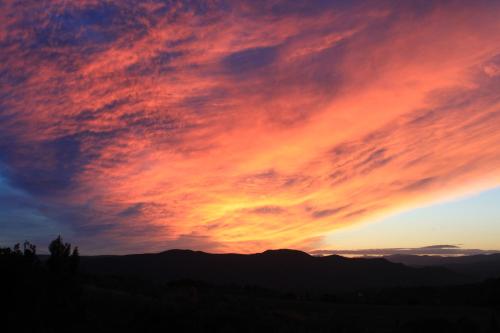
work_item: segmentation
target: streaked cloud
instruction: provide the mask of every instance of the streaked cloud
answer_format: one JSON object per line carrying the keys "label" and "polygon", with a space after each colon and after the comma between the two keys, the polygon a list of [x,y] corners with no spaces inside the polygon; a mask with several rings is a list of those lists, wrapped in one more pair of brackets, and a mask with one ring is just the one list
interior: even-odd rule
{"label": "streaked cloud", "polygon": [[68,227],[78,242],[95,251],[122,252],[185,246],[206,250],[254,252],[273,247],[319,248],[323,235],[342,227],[445,199],[500,185],[500,23],[496,15],[500,5],[492,1],[463,2],[445,1],[372,2],[366,1],[145,1],[73,1],[1,1],[0,11],[0,162],[10,193],[0,188],[1,194],[13,198],[12,190],[25,192],[36,211],[48,223]]}
{"label": "streaked cloud", "polygon": [[500,253],[500,251],[496,250],[470,249],[455,245],[431,245],[433,246],[428,246],[413,248],[391,248],[369,249],[343,250],[317,250],[311,251],[311,255],[335,255],[333,254],[351,256],[380,256],[403,255],[430,255],[453,256],[460,256],[484,254]]}

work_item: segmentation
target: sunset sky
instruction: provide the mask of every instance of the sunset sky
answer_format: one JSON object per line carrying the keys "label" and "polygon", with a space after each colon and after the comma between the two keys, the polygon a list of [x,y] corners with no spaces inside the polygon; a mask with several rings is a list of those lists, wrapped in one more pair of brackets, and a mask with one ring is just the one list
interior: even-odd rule
{"label": "sunset sky", "polygon": [[185,248],[215,252],[257,252],[271,248],[294,248],[306,251],[393,248],[417,248],[434,245],[452,245],[467,249],[500,250],[500,1],[349,1],[345,0],[245,1],[172,1],[162,0],[132,1],[0,0],[0,246],[29,239],[43,247],[58,234],[80,247],[83,253],[129,253]]}

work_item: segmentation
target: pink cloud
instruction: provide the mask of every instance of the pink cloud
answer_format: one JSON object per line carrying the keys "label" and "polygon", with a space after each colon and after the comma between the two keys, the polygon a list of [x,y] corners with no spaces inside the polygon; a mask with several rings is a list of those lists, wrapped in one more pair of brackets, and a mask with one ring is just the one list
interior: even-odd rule
{"label": "pink cloud", "polygon": [[68,209],[79,218],[60,222],[69,224],[78,236],[112,240],[107,251],[153,250],[181,244],[217,251],[257,251],[271,247],[313,247],[323,235],[342,226],[500,184],[498,77],[500,30],[493,3],[481,2],[475,6],[451,2],[429,5],[362,3],[340,8],[316,8],[310,3],[298,8],[279,2],[262,8],[250,2],[235,3],[228,8],[215,1],[202,6],[184,7],[179,1],[170,8],[155,2],[135,7],[133,3],[88,1],[70,5],[54,1],[49,9],[34,1],[20,9],[13,1],[3,4],[0,29],[2,88],[0,115],[1,161],[10,169],[12,184],[31,192],[42,202],[56,208],[45,213],[53,219],[64,219],[53,210]]}

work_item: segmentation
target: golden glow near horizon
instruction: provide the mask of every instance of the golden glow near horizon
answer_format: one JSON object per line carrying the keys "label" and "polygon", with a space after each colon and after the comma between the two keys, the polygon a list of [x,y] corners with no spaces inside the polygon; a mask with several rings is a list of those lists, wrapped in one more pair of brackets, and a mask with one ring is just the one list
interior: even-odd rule
{"label": "golden glow near horizon", "polygon": [[326,6],[307,2],[298,7],[283,1],[260,4],[235,1],[225,5],[213,0],[191,8],[179,1],[168,5],[154,1],[145,3],[84,1],[76,3],[52,1],[49,7],[39,2],[27,2],[20,10],[13,1],[4,1],[0,13],[1,76],[0,119],[0,162],[10,186],[22,190],[31,201],[25,211],[34,210],[54,226],[64,225],[96,251],[156,250],[171,247],[189,247],[213,251],[254,252],[268,248],[285,247],[312,249],[325,245],[324,236],[340,228],[453,197],[500,186],[500,5],[490,1],[432,3],[368,2]]}

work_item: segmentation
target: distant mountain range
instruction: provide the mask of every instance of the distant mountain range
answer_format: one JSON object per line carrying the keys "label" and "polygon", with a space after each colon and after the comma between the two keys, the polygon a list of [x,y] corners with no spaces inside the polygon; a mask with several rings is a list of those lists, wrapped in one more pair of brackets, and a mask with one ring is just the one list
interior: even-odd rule
{"label": "distant mountain range", "polygon": [[485,254],[466,256],[447,257],[441,256],[409,255],[400,255],[398,254],[384,257],[388,260],[394,263],[400,263],[414,267],[444,267],[457,273],[478,279],[482,279],[494,277],[500,277],[500,253],[495,254]]}
{"label": "distant mountain range", "polygon": [[183,250],[171,250],[154,254],[143,254],[116,256],[89,256],[81,258],[81,271],[93,274],[102,274],[122,276],[133,276],[154,281],[163,282],[185,279],[195,280],[222,285],[234,285],[257,286],[287,291],[338,292],[369,288],[450,285],[471,282],[477,280],[465,274],[443,267],[411,267],[395,262],[398,258],[393,256],[389,260],[382,258],[347,258],[335,255],[316,257],[300,251],[286,250],[271,250],[255,254],[211,254],[199,251]]}

